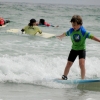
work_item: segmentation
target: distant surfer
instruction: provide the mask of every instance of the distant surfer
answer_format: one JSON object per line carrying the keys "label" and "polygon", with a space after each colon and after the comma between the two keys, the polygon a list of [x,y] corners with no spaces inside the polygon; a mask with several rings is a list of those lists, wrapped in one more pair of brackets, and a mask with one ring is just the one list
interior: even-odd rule
{"label": "distant surfer", "polygon": [[21,31],[22,31],[23,34],[24,30],[26,34],[35,35],[38,33],[42,34],[42,32],[36,24],[36,20],[35,19],[31,19],[28,25],[24,27]]}
{"label": "distant surfer", "polygon": [[0,17],[0,26],[2,26],[10,22],[10,20],[4,20],[4,18]]}
{"label": "distant surfer", "polygon": [[48,26],[54,27],[58,27],[60,26],[55,26],[50,24],[45,21],[45,19],[40,19],[38,23],[37,21],[37,25],[39,26],[43,26],[50,27]]}
{"label": "distant surfer", "polygon": [[84,79],[85,77],[85,63],[86,51],[86,47],[85,42],[87,37],[88,38],[94,40],[98,42],[100,42],[100,39],[99,39],[96,37],[92,35],[88,32],[87,32],[83,26],[82,27],[83,22],[81,16],[77,15],[74,15],[71,19],[70,21],[72,25],[72,28],[71,28],[66,32],[59,36],[56,37],[60,39],[61,39],[66,36],[70,36],[71,38],[72,44],[72,48],[69,54],[67,63],[65,68],[64,73],[62,76],[63,81],[64,80],[67,80],[67,76],[71,67],[73,64],[77,56],[79,57],[79,64],[81,72],[81,79]]}

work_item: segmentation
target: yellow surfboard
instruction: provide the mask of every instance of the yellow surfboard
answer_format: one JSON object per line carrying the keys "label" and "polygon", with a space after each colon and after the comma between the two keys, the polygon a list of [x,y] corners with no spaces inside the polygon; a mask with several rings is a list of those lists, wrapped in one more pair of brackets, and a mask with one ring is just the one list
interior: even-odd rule
{"label": "yellow surfboard", "polygon": [[[36,36],[39,36],[45,38],[49,38],[57,36],[54,34],[42,32],[42,34],[37,33]],[[10,29],[8,30],[7,31],[7,32],[16,33],[20,33],[22,31],[19,29]]]}

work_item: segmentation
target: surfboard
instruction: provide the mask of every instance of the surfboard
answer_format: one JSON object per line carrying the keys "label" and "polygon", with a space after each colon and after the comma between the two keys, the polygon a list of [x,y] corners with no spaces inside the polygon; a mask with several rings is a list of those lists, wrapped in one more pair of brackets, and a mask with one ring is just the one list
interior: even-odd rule
{"label": "surfboard", "polygon": [[[57,36],[54,34],[42,32],[42,34],[37,33],[36,36],[39,36],[45,38],[49,38]],[[8,30],[7,31],[7,32],[16,33],[20,33],[22,31],[19,29],[10,29]]]}
{"label": "surfboard", "polygon": [[18,33],[22,31],[19,29],[10,29],[8,30],[7,31],[7,32],[16,33]]}
{"label": "surfboard", "polygon": [[42,34],[37,33],[36,36],[39,36],[45,38],[49,38],[57,36],[54,34],[42,32]]}
{"label": "surfboard", "polygon": [[82,83],[77,85],[77,88],[81,90],[85,90],[96,91],[100,91],[100,82],[88,82],[86,83]]}
{"label": "surfboard", "polygon": [[100,79],[83,79],[85,80],[80,79],[68,80],[56,79],[54,79],[54,83],[55,82],[63,84],[76,84],[89,83],[99,82],[100,84]]}
{"label": "surfboard", "polygon": [[1,27],[0,25],[0,28],[6,27],[6,25],[2,25]]}

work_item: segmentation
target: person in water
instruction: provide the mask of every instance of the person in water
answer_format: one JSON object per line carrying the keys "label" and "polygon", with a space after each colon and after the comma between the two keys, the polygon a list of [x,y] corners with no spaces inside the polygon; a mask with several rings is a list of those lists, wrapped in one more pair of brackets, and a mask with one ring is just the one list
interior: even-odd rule
{"label": "person in water", "polygon": [[56,27],[60,27],[58,26],[51,25],[44,20],[45,19],[41,19],[40,18],[39,23],[36,24],[39,26],[43,25],[49,27],[49,26]]}
{"label": "person in water", "polygon": [[35,19],[31,19],[29,24],[26,26],[21,30],[23,34],[24,30],[26,34],[35,35],[37,34],[35,33],[39,33],[42,34],[42,32],[36,24],[36,20]]}
{"label": "person in water", "polygon": [[92,33],[87,32],[83,26],[82,27],[83,22],[81,16],[79,15],[74,15],[71,19],[70,21],[72,25],[72,29],[71,27],[67,32],[65,32],[61,35],[56,37],[60,39],[61,39],[66,36],[70,36],[71,38],[72,44],[72,48],[69,54],[67,63],[65,68],[64,73],[62,76],[63,81],[64,80],[67,80],[67,76],[71,67],[73,64],[77,56],[79,57],[79,64],[81,72],[81,79],[84,79],[85,77],[85,63],[86,51],[86,47],[85,42],[87,38],[94,40],[98,42],[100,42],[100,39],[99,39],[91,34]]}
{"label": "person in water", "polygon": [[6,25],[5,24],[10,22],[10,20],[4,20],[4,18],[0,17],[0,26]]}

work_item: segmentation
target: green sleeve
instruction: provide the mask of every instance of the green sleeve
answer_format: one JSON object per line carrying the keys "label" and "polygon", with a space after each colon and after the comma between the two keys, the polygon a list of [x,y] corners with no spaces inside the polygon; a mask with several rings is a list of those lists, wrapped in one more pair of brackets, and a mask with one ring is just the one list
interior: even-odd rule
{"label": "green sleeve", "polygon": [[87,32],[86,33],[86,38],[92,39],[93,37],[93,35],[91,33]]}
{"label": "green sleeve", "polygon": [[89,38],[92,39],[93,37],[93,35],[90,35]]}
{"label": "green sleeve", "polygon": [[65,36],[67,36],[66,32],[64,32]]}

